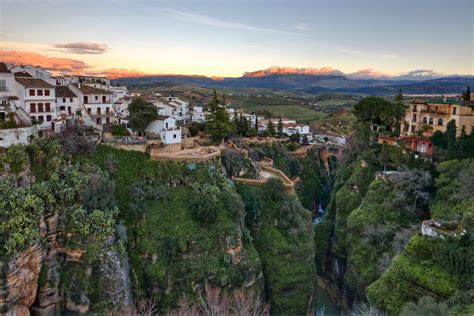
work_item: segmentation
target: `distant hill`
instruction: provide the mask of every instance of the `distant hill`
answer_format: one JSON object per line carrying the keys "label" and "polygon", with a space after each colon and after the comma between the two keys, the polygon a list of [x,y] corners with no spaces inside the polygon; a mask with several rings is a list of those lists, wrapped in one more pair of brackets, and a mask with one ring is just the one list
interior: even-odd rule
{"label": "distant hill", "polygon": [[459,93],[465,90],[468,84],[474,87],[474,76],[458,77],[449,77],[425,80],[391,79],[386,78],[380,79],[357,79],[337,74],[327,73],[329,74],[272,73],[252,72],[240,77],[214,78],[202,76],[168,75],[158,75],[138,77],[122,78],[113,81],[134,88],[151,88],[155,86],[186,85],[192,85],[213,88],[247,89],[252,88],[297,91],[314,94],[333,92],[344,93],[353,93],[373,95],[388,95],[397,93],[400,88],[404,93],[415,94],[435,93],[439,94],[446,93]]}

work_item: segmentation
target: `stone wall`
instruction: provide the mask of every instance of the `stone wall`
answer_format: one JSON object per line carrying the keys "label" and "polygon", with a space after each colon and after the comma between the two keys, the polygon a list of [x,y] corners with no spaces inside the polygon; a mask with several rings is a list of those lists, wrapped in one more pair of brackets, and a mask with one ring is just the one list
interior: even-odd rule
{"label": "stone wall", "polygon": [[31,136],[38,137],[38,126],[35,125],[33,126],[19,128],[5,129],[0,129],[0,147],[6,148],[16,144],[27,144]]}
{"label": "stone wall", "polygon": [[162,152],[150,151],[150,156],[152,160],[166,161],[183,162],[197,162],[213,160],[218,159],[221,155],[221,150],[213,145],[208,147],[200,147],[188,149],[181,150],[176,152]]}

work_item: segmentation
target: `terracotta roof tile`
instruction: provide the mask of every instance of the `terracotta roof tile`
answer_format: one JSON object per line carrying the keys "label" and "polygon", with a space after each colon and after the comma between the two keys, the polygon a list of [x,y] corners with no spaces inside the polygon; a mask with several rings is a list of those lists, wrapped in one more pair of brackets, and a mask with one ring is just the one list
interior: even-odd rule
{"label": "terracotta roof tile", "polygon": [[112,92],[110,91],[105,90],[96,88],[86,85],[81,85],[79,89],[80,89],[82,93],[87,95],[94,94],[112,94]]}
{"label": "terracotta roof tile", "polygon": [[16,77],[15,80],[20,84],[25,87],[30,88],[54,88],[54,86],[41,79],[33,78],[28,78]]}
{"label": "terracotta roof tile", "polygon": [[56,86],[55,91],[56,97],[78,97],[66,86]]}

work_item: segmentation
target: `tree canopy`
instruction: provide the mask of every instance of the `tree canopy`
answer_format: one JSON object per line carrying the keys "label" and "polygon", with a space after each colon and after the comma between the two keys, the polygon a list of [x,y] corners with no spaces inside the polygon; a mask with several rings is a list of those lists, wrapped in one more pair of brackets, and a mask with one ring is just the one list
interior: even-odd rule
{"label": "tree canopy", "polygon": [[213,97],[211,101],[208,105],[208,109],[210,114],[207,120],[206,130],[212,140],[216,142],[220,142],[226,138],[232,133],[233,129],[232,125],[226,112],[225,107],[222,103],[218,98],[216,90],[213,91]]}
{"label": "tree canopy", "polygon": [[400,92],[394,104],[383,98],[372,96],[364,98],[357,103],[354,107],[354,115],[361,121],[386,125],[392,131],[396,130],[402,117],[405,115],[405,106],[403,102],[403,97]]}
{"label": "tree canopy", "polygon": [[147,102],[142,98],[135,98],[130,104],[128,108],[130,115],[129,119],[130,125],[133,131],[141,135],[145,133],[144,132],[149,123],[156,119],[158,116],[158,112],[156,107],[152,104]]}

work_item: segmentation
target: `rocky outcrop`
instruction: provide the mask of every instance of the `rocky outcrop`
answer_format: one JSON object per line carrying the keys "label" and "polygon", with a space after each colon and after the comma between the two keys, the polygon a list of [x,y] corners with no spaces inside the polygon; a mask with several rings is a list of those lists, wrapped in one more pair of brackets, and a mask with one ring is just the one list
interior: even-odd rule
{"label": "rocky outcrop", "polygon": [[46,226],[46,233],[47,251],[44,259],[43,268],[41,272],[41,278],[38,284],[38,292],[33,308],[36,315],[53,315],[57,305],[60,299],[58,287],[59,283],[59,276],[57,256],[58,251],[57,235],[58,215],[56,214],[46,218],[44,222]]}
{"label": "rocky outcrop", "polygon": [[6,312],[7,315],[29,315],[29,309],[36,299],[38,280],[42,266],[42,261],[45,253],[39,244],[28,248],[24,251],[16,255],[13,259],[9,261],[8,265],[2,269],[4,281],[0,290],[0,311]]}

